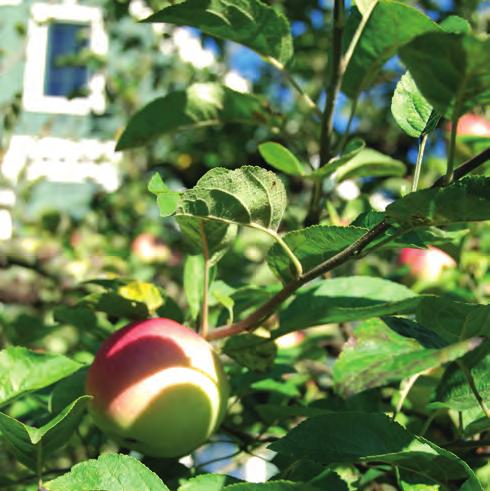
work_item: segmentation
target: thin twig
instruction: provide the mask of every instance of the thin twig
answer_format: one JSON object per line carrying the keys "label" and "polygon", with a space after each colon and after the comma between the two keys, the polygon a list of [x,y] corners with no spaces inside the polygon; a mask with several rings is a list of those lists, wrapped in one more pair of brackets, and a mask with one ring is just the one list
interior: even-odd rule
{"label": "thin twig", "polygon": [[320,117],[322,113],[316,104],[304,90],[284,65],[279,62],[271,57],[266,57],[266,60],[273,66],[278,69],[287,80],[290,84],[298,93],[311,110],[312,109]]}
{"label": "thin twig", "polygon": [[[332,50],[331,60],[329,60],[329,66],[330,70],[324,109],[322,115],[320,134],[320,142],[319,163],[320,167],[326,165],[331,156],[331,148],[333,129],[333,118],[335,105],[342,80],[342,43],[344,27],[344,0],[335,0],[333,12],[333,27]],[[312,225],[319,222],[321,210],[320,210],[322,194],[321,191],[321,181],[315,181],[312,191],[308,214],[305,219],[305,225]]]}
{"label": "thin twig", "polygon": [[374,227],[347,248],[307,272],[300,277],[289,282],[274,296],[255,311],[243,320],[229,326],[223,326],[215,329],[208,334],[207,339],[212,340],[230,336],[256,327],[265,320],[295,291],[300,287],[315,278],[353,259],[371,242],[382,235],[390,226],[387,222],[383,221]]}

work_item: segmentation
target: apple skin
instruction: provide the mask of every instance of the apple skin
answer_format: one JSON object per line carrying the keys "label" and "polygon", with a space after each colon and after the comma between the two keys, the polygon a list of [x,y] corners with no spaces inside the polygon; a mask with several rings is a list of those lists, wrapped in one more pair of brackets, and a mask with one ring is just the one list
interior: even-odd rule
{"label": "apple skin", "polygon": [[459,119],[457,129],[457,134],[461,136],[467,135],[468,136],[473,136],[490,137],[490,121],[480,116],[473,114],[465,114]]}
{"label": "apple skin", "polygon": [[399,263],[408,266],[411,275],[417,279],[430,282],[436,282],[445,268],[453,268],[457,265],[453,258],[438,248],[430,246],[428,249],[405,248],[400,251],[399,258]]}
{"label": "apple skin", "polygon": [[149,263],[158,261],[162,262],[170,259],[171,253],[168,247],[157,239],[152,233],[140,233],[133,241],[131,245],[131,249],[134,255],[139,258],[143,262]]}
{"label": "apple skin", "polygon": [[136,450],[148,456],[169,458],[185,456],[204,443],[220,424],[225,414],[229,389],[227,380],[218,357],[209,343],[192,330],[170,319],[156,318],[130,324],[111,335],[101,346],[88,372],[86,387],[86,392],[93,397],[89,405],[89,410],[96,425],[121,446]]}

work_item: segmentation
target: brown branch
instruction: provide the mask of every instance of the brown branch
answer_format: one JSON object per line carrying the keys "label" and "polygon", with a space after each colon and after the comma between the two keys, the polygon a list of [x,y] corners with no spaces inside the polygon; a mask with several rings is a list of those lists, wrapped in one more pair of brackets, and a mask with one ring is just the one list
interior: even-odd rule
{"label": "brown branch", "polygon": [[[279,306],[299,288],[313,279],[340,266],[351,260],[358,259],[365,256],[362,253],[366,246],[381,236],[389,229],[390,225],[385,219],[345,249],[299,277],[289,282],[276,294],[270,299],[244,319],[228,326],[224,326],[218,327],[208,334],[206,339],[213,340],[222,338],[237,334],[244,331],[252,330],[258,326],[275,312]],[[454,172],[454,179],[460,179],[483,164],[490,159],[490,147],[467,161]],[[438,180],[434,183],[433,187],[441,185]],[[392,238],[396,238],[395,234]]]}

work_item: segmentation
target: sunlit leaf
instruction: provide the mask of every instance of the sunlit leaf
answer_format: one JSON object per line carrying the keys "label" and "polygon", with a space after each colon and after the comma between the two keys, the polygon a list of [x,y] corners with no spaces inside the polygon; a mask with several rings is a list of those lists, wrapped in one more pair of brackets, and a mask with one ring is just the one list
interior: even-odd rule
{"label": "sunlit leaf", "polygon": [[208,0],[204,2],[200,0],[188,0],[167,7],[146,19],[146,22],[162,22],[185,26],[195,27],[210,35],[242,44],[254,50],[265,57],[271,57],[284,64],[290,59],[293,53],[292,38],[288,21],[280,12],[258,0],[238,0],[231,2],[224,0]]}

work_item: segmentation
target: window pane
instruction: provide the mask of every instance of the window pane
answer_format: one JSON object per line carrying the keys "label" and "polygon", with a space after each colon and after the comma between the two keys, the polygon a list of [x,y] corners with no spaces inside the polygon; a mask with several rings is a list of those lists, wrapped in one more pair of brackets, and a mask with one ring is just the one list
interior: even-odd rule
{"label": "window pane", "polygon": [[52,23],[49,27],[48,49],[46,65],[45,88],[45,95],[71,97],[78,95],[86,89],[88,78],[88,69],[86,64],[81,64],[77,58],[80,53],[88,44],[88,39],[89,27],[85,25],[65,23]]}

